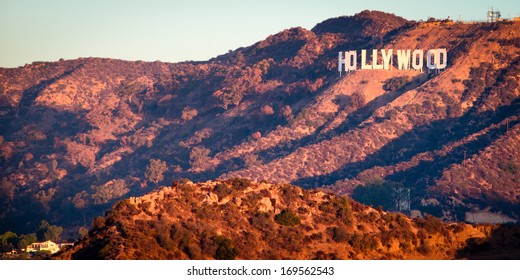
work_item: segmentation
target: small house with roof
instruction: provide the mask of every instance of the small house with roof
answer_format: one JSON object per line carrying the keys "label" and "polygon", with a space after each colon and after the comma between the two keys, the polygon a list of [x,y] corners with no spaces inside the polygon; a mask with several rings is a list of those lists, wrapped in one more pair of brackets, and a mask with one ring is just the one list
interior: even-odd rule
{"label": "small house with roof", "polygon": [[41,242],[36,242],[31,244],[26,248],[26,252],[32,253],[42,251],[49,251],[52,255],[60,250],[60,246],[52,241],[48,240],[49,241]]}

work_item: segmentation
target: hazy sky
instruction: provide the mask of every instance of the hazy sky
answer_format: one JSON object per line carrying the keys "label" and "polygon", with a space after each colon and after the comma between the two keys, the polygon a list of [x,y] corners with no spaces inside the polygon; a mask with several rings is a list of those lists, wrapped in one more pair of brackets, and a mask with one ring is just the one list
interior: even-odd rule
{"label": "hazy sky", "polygon": [[491,6],[501,11],[503,17],[520,16],[520,0],[434,0],[430,1],[414,0],[326,0],[318,1],[232,0],[212,1],[150,0],[146,1],[124,0],[0,0],[0,67],[14,67],[37,61],[55,61],[61,58],[70,59],[81,57],[106,57],[133,60],[175,62],[187,60],[205,60],[239,47],[250,45],[284,29],[299,26],[310,29],[316,24],[328,18],[354,14],[366,9],[389,12],[409,19],[446,18],[469,20],[480,19],[485,21],[487,8]]}

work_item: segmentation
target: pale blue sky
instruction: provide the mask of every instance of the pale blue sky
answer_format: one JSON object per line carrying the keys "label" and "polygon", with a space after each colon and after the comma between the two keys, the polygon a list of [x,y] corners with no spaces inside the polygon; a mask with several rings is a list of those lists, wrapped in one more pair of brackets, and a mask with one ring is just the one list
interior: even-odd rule
{"label": "pale blue sky", "polygon": [[70,59],[81,57],[105,57],[132,60],[175,62],[189,60],[206,60],[236,48],[250,45],[284,29],[299,26],[309,29],[325,19],[345,15],[352,15],[366,9],[389,12],[410,19],[427,19],[428,17],[462,19],[466,20],[483,19],[489,6],[501,10],[503,17],[520,16],[520,0],[434,0],[430,1],[408,0],[330,0],[316,1],[234,0],[212,1],[151,0],[147,1],[123,0],[0,0],[0,67],[14,67],[37,61],[55,61],[61,58]]}

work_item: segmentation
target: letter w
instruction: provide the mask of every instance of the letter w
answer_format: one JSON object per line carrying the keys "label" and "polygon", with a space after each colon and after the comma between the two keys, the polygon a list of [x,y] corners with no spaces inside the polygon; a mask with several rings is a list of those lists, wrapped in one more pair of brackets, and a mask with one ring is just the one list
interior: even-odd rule
{"label": "letter w", "polygon": [[408,70],[410,65],[410,57],[411,51],[409,50],[397,50],[398,62],[398,69],[401,70]]}

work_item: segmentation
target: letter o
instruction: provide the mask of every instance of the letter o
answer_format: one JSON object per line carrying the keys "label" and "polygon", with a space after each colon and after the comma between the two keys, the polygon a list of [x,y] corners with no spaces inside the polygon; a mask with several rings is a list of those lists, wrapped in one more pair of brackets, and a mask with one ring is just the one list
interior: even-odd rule
{"label": "letter o", "polygon": [[[439,56],[436,49],[430,49],[427,53],[427,68],[431,70],[433,70],[437,68],[437,66],[440,62]],[[432,62],[433,59],[433,64]]]}

